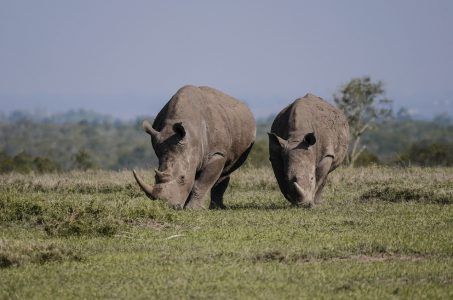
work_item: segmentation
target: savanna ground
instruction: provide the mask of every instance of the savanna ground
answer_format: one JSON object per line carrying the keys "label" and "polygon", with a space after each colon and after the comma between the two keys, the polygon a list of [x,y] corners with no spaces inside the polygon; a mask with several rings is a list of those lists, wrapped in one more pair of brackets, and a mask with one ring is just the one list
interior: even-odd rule
{"label": "savanna ground", "polygon": [[[0,175],[0,297],[5,299],[124,298],[159,298],[164,299],[199,298],[256,298],[271,299],[296,298],[453,298],[453,168],[394,168],[374,167],[358,169],[340,169],[332,173],[324,193],[324,203],[313,209],[293,208],[280,194],[270,169],[243,169],[234,176],[224,198],[229,210],[199,211],[174,211],[161,202],[148,200],[137,187],[130,172],[97,171],[42,175]],[[152,182],[151,173],[147,172],[147,181]]]}

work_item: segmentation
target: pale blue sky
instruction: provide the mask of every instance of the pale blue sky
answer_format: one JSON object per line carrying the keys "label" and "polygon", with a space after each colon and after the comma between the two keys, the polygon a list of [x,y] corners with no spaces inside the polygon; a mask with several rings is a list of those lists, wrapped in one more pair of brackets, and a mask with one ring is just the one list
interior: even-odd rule
{"label": "pale blue sky", "polygon": [[277,112],[288,103],[308,92],[330,99],[339,86],[353,77],[368,75],[385,83],[387,95],[395,101],[395,107],[406,106],[423,117],[447,111],[453,116],[453,1],[362,1],[133,1],[94,0],[80,1],[39,1],[0,1],[0,111],[6,112],[16,109],[42,109],[52,112],[84,108],[128,118],[140,114],[155,114],[177,89],[185,84],[206,85],[217,88],[247,102],[258,117]]}

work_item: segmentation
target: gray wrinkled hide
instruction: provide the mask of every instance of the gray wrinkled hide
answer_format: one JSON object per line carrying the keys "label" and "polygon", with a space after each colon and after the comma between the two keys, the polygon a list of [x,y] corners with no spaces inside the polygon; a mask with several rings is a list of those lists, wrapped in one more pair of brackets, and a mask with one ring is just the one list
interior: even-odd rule
{"label": "gray wrinkled hide", "polygon": [[273,122],[269,136],[269,146],[270,158],[274,173],[282,193],[291,203],[309,207],[321,201],[321,193],[328,174],[340,165],[346,156],[349,139],[349,128],[346,117],[341,111],[315,95],[308,94],[302,98],[297,99],[278,114]]}
{"label": "gray wrinkled hide", "polygon": [[221,92],[208,87],[183,86],[171,99],[158,114],[152,126],[145,121],[142,126],[151,136],[152,144],[159,161],[159,167],[156,173],[156,183],[153,187],[146,185],[134,171],[134,175],[138,183],[149,197],[153,199],[159,198],[166,201],[175,208],[208,208],[206,193],[211,192],[210,208],[224,208],[222,199],[229,182],[229,175],[244,163],[255,139],[256,127],[254,118],[248,107],[243,103]]}

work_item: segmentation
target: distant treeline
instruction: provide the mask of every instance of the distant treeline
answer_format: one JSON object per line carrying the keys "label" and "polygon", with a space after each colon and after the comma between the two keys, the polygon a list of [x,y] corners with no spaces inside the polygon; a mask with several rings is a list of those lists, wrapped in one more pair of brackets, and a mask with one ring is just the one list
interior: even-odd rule
{"label": "distant treeline", "polygon": [[50,159],[63,170],[68,170],[82,167],[109,169],[119,169],[137,167],[149,167],[156,164],[157,160],[152,150],[149,136],[145,134],[141,128],[141,120],[145,117],[140,117],[132,121],[122,121],[83,110],[47,117],[38,117],[34,114],[28,114],[21,112],[16,112],[0,119],[0,152],[12,157],[20,153],[25,153],[33,157],[45,157]]}
{"label": "distant treeline", "polygon": [[[135,120],[126,121],[84,110],[79,110],[56,115],[44,116],[37,113],[15,112],[8,115],[0,114],[0,172],[16,171],[21,172],[43,172],[98,168],[118,170],[118,169],[145,168],[156,166],[157,160],[151,145],[149,136],[142,131],[141,122],[146,116],[139,117]],[[363,152],[358,160],[356,165],[367,165],[371,163],[397,164],[402,165],[453,166],[453,120],[444,114],[431,120],[413,120],[408,117],[395,117],[377,126],[363,137],[362,144],[367,146],[367,150]],[[246,165],[257,167],[269,165],[267,139],[266,132],[270,129],[272,118],[258,120],[257,140]],[[153,118],[148,116],[148,121]]]}

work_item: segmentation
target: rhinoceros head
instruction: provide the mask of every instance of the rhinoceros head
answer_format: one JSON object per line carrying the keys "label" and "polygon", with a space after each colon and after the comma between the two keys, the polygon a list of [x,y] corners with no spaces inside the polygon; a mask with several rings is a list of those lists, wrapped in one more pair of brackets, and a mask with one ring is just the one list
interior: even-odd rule
{"label": "rhinoceros head", "polygon": [[179,122],[172,122],[168,120],[160,132],[154,129],[149,122],[144,121],[142,125],[145,131],[151,136],[152,144],[159,161],[159,168],[155,170],[155,184],[153,187],[148,185],[133,171],[135,179],[149,198],[153,199],[162,199],[168,202],[172,206],[176,208],[183,208],[194,183],[199,157],[197,146],[192,135],[196,134],[189,126]]}
{"label": "rhinoceros head", "polygon": [[299,134],[286,140],[273,133],[268,133],[269,137],[270,159],[280,188],[285,197],[292,203],[307,206],[311,206],[313,203],[316,185],[316,180],[315,176],[316,168],[316,154],[313,146],[316,142],[316,138],[314,133]]}

